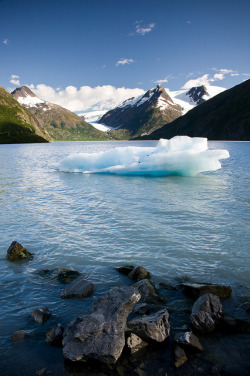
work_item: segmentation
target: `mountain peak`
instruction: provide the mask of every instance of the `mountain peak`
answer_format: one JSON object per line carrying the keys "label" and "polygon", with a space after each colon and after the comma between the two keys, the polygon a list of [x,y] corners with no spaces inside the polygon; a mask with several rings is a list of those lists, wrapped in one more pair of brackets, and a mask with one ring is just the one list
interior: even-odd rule
{"label": "mountain peak", "polygon": [[205,101],[210,98],[204,98],[204,96],[210,97],[209,92],[208,94],[207,88],[203,85],[196,87],[192,87],[186,94],[194,103],[198,105],[205,102]]}
{"label": "mountain peak", "polygon": [[32,97],[36,97],[36,95],[26,86],[22,86],[17,88],[11,93],[15,99],[21,98],[25,98],[29,96]]}

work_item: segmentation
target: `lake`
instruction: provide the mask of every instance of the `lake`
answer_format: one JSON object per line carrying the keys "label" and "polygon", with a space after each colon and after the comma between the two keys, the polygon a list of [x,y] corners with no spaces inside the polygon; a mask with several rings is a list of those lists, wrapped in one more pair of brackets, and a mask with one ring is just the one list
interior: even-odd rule
{"label": "lake", "polygon": [[[156,177],[150,176],[129,176],[59,172],[49,166],[74,153],[92,153],[116,147],[136,146],[141,147],[154,147],[157,141],[109,142],[66,142],[43,144],[0,145],[0,213],[1,303],[0,342],[1,353],[0,368],[4,375],[34,375],[36,371],[44,367],[58,375],[65,375],[61,350],[52,348],[44,342],[44,330],[30,318],[30,312],[36,308],[47,306],[54,314],[49,329],[57,322],[67,325],[73,318],[89,309],[92,301],[113,287],[131,283],[128,278],[118,273],[114,268],[125,264],[142,265],[150,271],[152,280],[158,287],[161,281],[177,286],[180,280],[229,284],[233,289],[232,297],[224,304],[228,310],[246,319],[246,312],[238,308],[243,303],[250,300],[249,250],[250,246],[250,142],[209,142],[209,149],[227,149],[231,157],[222,161],[222,168],[213,172],[206,172],[193,177],[175,176]],[[41,276],[39,270],[71,267],[82,273],[83,277],[95,284],[94,296],[85,299],[61,300],[58,295],[64,286],[52,278]],[[232,374],[240,369],[242,375],[247,374],[246,361],[249,350],[249,340],[243,335],[228,340],[220,339],[225,350],[220,352],[222,365],[226,364]],[[15,239],[35,255],[30,262],[10,263],[6,258],[7,249]],[[12,344],[10,335],[18,329],[34,329],[36,337]]]}

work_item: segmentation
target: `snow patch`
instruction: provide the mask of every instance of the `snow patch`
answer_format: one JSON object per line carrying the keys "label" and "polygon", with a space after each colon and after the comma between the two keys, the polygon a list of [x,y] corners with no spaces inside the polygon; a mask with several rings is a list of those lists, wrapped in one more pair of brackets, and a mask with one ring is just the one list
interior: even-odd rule
{"label": "snow patch", "polygon": [[27,97],[20,97],[18,98],[18,102],[23,105],[29,107],[35,107],[39,104],[44,104],[45,102],[45,101],[37,97],[29,96],[25,96]]}

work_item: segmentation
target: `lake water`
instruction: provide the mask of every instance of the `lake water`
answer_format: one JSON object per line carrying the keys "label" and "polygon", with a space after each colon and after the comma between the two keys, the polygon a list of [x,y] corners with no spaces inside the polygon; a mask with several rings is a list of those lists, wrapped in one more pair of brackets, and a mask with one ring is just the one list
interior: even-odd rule
{"label": "lake water", "polygon": [[[49,329],[57,322],[67,325],[70,320],[89,309],[91,302],[112,287],[131,283],[128,278],[119,274],[114,268],[126,264],[142,265],[149,270],[156,287],[161,282],[177,285],[181,279],[203,282],[230,284],[234,291],[226,305],[231,312],[235,312],[245,318],[246,313],[237,308],[242,303],[250,299],[249,251],[250,247],[250,142],[209,142],[209,149],[227,149],[231,157],[222,161],[222,169],[192,177],[171,176],[167,177],[128,176],[58,172],[48,166],[73,153],[86,152],[91,153],[119,146],[156,146],[155,141],[129,142],[67,142],[43,144],[0,145],[0,256],[1,260],[0,293],[1,314],[0,331],[0,368],[3,375],[34,375],[36,371],[44,367],[58,375],[65,374],[61,350],[52,348],[44,342],[44,330],[30,318],[30,312],[36,308],[46,306],[53,312],[53,318],[46,324]],[[40,276],[38,270],[71,267],[82,273],[83,277],[95,284],[95,292],[91,298],[62,300],[59,295],[63,286],[54,279]],[[246,355],[249,350],[249,343],[244,336],[231,339],[221,345],[232,360],[232,365],[221,349],[222,364],[228,363],[232,374],[236,375],[234,366],[240,367],[242,375],[246,374]],[[14,239],[34,254],[33,260],[25,263],[11,263],[6,260],[6,251]],[[18,329],[30,329],[35,331],[35,336],[22,342],[12,343],[10,335]]]}

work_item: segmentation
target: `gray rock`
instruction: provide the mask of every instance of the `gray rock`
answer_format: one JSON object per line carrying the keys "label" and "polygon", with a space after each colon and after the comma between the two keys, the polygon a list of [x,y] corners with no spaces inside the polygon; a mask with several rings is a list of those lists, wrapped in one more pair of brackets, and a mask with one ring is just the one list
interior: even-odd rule
{"label": "gray rock", "polygon": [[192,327],[198,331],[204,333],[213,331],[216,325],[223,316],[223,308],[221,303],[219,297],[209,293],[204,295],[203,295],[196,300],[193,306],[191,316],[190,318]]}
{"label": "gray rock", "polygon": [[127,323],[127,326],[129,330],[137,335],[146,341],[162,342],[168,338],[170,331],[170,326],[168,321],[169,315],[167,309],[163,309],[148,316],[143,316],[132,320]]}
{"label": "gray rock", "polygon": [[134,268],[128,275],[130,278],[136,281],[139,281],[146,278],[149,278],[150,275],[148,271],[142,266],[138,266]]}
{"label": "gray rock", "polygon": [[156,295],[154,286],[151,284],[149,280],[145,279],[144,279],[134,284],[134,287],[137,288],[141,296],[141,300],[142,298],[143,300],[148,297],[154,295]]}
{"label": "gray rock", "polygon": [[10,262],[11,261],[28,260],[32,258],[32,254],[25,248],[19,243],[17,241],[13,241],[7,251],[7,258]]}
{"label": "gray rock", "polygon": [[213,284],[197,283],[182,283],[181,286],[184,293],[188,296],[193,297],[191,298],[196,299],[199,297],[207,293],[211,293],[211,294],[219,296],[221,298],[226,298],[230,296],[232,292],[232,290],[231,286]]}
{"label": "gray rock", "polygon": [[89,359],[95,359],[103,363],[110,364],[114,364],[120,356],[125,344],[125,335],[126,321],[129,314],[135,305],[140,300],[140,295],[134,287],[130,286],[131,287],[115,288],[109,291],[108,294],[94,302],[89,313],[77,318],[71,322],[65,330],[63,342],[63,353],[65,358],[71,361],[86,361]]}
{"label": "gray rock", "polygon": [[94,286],[92,283],[85,280],[80,277],[79,277],[68,285],[65,289],[61,291],[60,298],[68,298],[77,297],[81,298],[90,296],[93,292],[94,290]]}
{"label": "gray rock", "polygon": [[64,283],[70,283],[80,276],[80,273],[77,271],[73,269],[67,268],[60,268],[55,270],[55,275],[59,281],[59,282]]}
{"label": "gray rock", "polygon": [[186,332],[184,333],[177,333],[175,336],[174,341],[182,348],[193,351],[203,351],[203,348],[197,336],[196,336],[191,332]]}
{"label": "gray rock", "polygon": [[39,308],[32,311],[31,314],[35,321],[36,321],[41,324],[46,322],[47,321],[48,321],[52,314],[47,307],[43,307],[45,308]]}
{"label": "gray rock", "polygon": [[32,331],[24,330],[19,330],[17,331],[11,335],[11,338],[13,342],[15,342],[23,340],[24,338],[31,337],[32,333]]}
{"label": "gray rock", "polygon": [[188,359],[184,350],[184,349],[179,346],[175,344],[174,349],[174,363],[176,368],[178,368],[185,363]]}
{"label": "gray rock", "polygon": [[128,337],[126,342],[128,347],[130,350],[132,354],[144,348],[148,345],[148,343],[144,341],[139,337],[133,333],[131,333]]}
{"label": "gray rock", "polygon": [[56,326],[52,328],[49,332],[46,333],[46,340],[49,345],[56,347],[62,347],[63,334],[64,330],[64,329],[61,324],[57,324]]}

